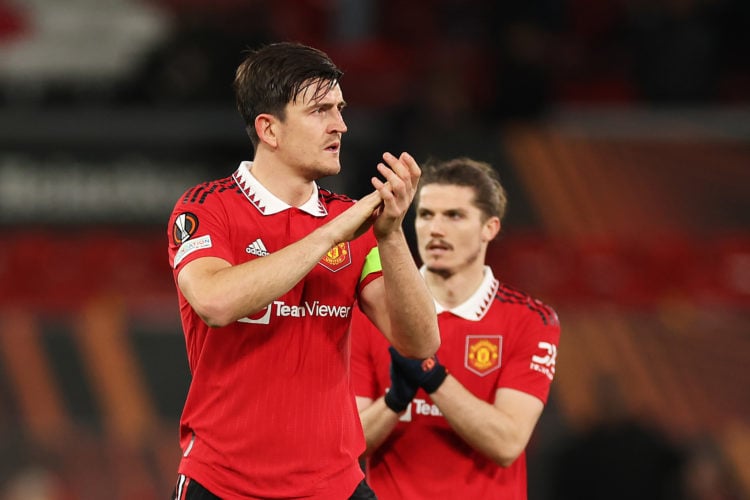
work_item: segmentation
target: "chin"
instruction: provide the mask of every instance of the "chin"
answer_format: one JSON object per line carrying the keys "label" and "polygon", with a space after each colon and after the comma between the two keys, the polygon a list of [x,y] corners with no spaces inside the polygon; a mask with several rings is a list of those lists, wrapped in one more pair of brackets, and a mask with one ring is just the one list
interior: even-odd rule
{"label": "chin", "polygon": [[316,170],[316,177],[319,178],[334,176],[340,173],[341,168],[340,165],[332,166],[327,165],[323,166],[319,166]]}
{"label": "chin", "polygon": [[433,262],[429,262],[425,264],[426,269],[430,272],[442,274],[450,270],[451,269],[447,266],[443,264]]}
{"label": "chin", "polygon": [[333,175],[338,174],[341,170],[341,165],[340,163],[337,159],[334,163],[328,164],[324,167],[324,170],[326,170],[326,174],[329,175]]}

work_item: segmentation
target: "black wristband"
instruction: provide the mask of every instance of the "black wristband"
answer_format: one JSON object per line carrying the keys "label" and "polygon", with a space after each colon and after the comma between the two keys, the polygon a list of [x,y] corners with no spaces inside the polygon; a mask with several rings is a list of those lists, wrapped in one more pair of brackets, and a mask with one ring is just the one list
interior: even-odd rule
{"label": "black wristband", "polygon": [[426,392],[431,394],[437,390],[446,378],[448,373],[444,366],[438,363],[433,369],[432,373],[423,382],[421,386]]}
{"label": "black wristband", "polygon": [[389,391],[385,393],[384,399],[386,406],[392,410],[396,413],[400,413],[404,411],[408,406],[410,402],[406,402],[398,401],[396,397],[393,396],[393,391]]}

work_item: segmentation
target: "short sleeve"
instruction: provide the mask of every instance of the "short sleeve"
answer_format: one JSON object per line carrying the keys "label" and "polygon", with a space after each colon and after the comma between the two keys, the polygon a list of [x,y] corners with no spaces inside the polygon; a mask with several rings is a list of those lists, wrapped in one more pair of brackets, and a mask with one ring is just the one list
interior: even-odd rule
{"label": "short sleeve", "polygon": [[200,257],[211,256],[218,257],[231,262],[232,256],[228,239],[226,210],[217,197],[208,197],[205,202],[197,203],[185,203],[182,198],[175,206],[168,223],[168,246],[169,262],[176,276],[184,265]]}
{"label": "short sleeve", "polygon": [[378,385],[378,381],[373,349],[373,341],[383,336],[356,304],[352,311],[351,332],[351,370],[352,384],[355,395],[375,399],[381,396]]}
{"label": "short sleeve", "polygon": [[498,381],[498,388],[504,387],[511,388],[533,395],[546,404],[551,384],[555,373],[557,352],[560,338],[560,326],[555,313],[549,308],[545,306],[545,314],[528,311],[516,327],[520,329],[509,349],[508,357],[504,360],[505,366],[502,374]]}

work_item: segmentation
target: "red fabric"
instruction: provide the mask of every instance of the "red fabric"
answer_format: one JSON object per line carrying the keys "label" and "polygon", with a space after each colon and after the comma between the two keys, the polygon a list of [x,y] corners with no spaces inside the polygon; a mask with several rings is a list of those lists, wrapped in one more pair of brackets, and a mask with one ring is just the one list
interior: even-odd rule
{"label": "red fabric", "polygon": [[[367,465],[368,481],[380,500],[452,498],[474,498],[511,500],[526,499],[526,465],[524,453],[508,468],[499,467],[467,445],[452,429],[425,392],[420,389],[407,411],[390,436],[370,458]],[[546,403],[551,381],[545,370],[553,374],[554,356],[550,365],[538,361],[549,353],[542,345],[558,345],[560,329],[555,313],[545,305],[513,289],[501,286],[496,295],[487,314],[479,321],[469,321],[446,311],[438,315],[442,341],[438,357],[454,377],[477,397],[492,403],[498,388],[513,388],[535,396]],[[388,343],[363,314],[355,310],[352,326],[352,375],[356,394],[374,399],[382,396],[390,385]],[[481,363],[472,357],[472,347],[483,341],[499,347],[498,359],[484,358]]]}
{"label": "red fabric", "polygon": [[[336,257],[320,263],[296,286],[251,320],[256,323],[237,322],[222,328],[210,328],[202,322],[179,292],[179,299],[189,363],[193,377],[181,421],[181,443],[184,453],[178,472],[190,476],[223,499],[237,499],[304,496],[313,499],[348,498],[363,476],[357,461],[365,446],[349,379],[350,350],[347,332],[365,258],[376,243],[372,231],[352,242],[334,257],[344,254],[351,263],[342,266]],[[258,238],[271,253],[300,238],[351,206],[352,200],[321,191],[320,200],[329,215],[318,218],[293,207],[272,215],[263,215],[229,177],[203,186],[178,202],[170,220],[170,264],[180,249],[172,234],[173,223],[180,214],[188,212],[196,228],[188,242],[210,235],[211,246],[187,254],[174,271],[175,281],[182,266],[199,257],[216,256],[235,264],[258,258]]]}

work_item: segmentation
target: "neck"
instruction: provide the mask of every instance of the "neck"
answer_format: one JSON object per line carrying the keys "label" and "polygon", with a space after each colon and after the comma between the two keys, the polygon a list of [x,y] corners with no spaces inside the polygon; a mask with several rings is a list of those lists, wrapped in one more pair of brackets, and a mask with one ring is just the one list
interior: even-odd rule
{"label": "neck", "polygon": [[252,165],[251,172],[254,177],[267,189],[278,198],[291,206],[296,207],[300,206],[308,201],[313,191],[314,181],[300,176],[296,170],[288,165],[274,160],[273,158],[264,157],[260,158],[256,155]]}
{"label": "neck", "polygon": [[449,273],[435,272],[428,269],[425,275],[425,281],[431,293],[437,302],[446,309],[450,309],[460,305],[470,298],[477,290],[480,286],[484,278],[484,265],[478,265],[451,274]]}

